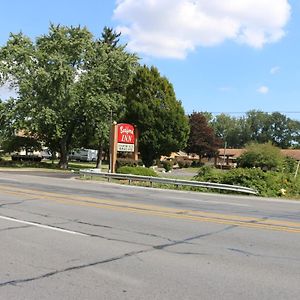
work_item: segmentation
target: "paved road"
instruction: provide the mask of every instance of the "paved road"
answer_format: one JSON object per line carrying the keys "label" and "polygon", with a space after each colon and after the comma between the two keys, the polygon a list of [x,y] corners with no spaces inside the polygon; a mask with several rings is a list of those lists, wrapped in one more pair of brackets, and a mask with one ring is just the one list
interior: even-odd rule
{"label": "paved road", "polygon": [[122,186],[114,184],[79,181],[73,178],[62,178],[39,176],[35,173],[0,172],[0,256],[0,299],[210,299],[300,299],[300,201],[265,200],[256,198],[169,191]]}

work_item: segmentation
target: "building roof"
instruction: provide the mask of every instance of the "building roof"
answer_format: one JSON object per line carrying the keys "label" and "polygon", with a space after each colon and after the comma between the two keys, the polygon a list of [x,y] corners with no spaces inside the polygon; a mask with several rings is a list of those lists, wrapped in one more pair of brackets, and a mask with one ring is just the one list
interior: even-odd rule
{"label": "building roof", "polygon": [[236,158],[240,156],[241,156],[241,154],[246,150],[244,149],[233,149],[229,148],[223,149],[225,148],[220,148],[219,150],[218,148],[219,154],[219,156],[228,156],[232,158]]}
{"label": "building roof", "polygon": [[300,149],[282,149],[281,152],[284,156],[290,157],[295,159],[299,161],[300,161]]}
{"label": "building roof", "polygon": [[[220,148],[219,150],[218,148],[219,154],[219,156],[228,156],[232,158],[237,158],[246,150],[244,149],[233,149],[227,148],[229,149]],[[281,153],[285,156],[293,158],[299,161],[300,161],[300,149],[281,149]]]}

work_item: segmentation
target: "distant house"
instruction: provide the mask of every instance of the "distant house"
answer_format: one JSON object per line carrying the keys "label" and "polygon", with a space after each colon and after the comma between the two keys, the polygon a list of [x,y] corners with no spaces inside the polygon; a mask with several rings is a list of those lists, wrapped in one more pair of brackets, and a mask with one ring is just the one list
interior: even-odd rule
{"label": "distant house", "polygon": [[221,148],[219,149],[218,150],[218,155],[215,159],[215,167],[220,168],[228,169],[235,168],[237,165],[237,160],[245,150],[246,149],[239,149]]}
{"label": "distant house", "polygon": [[293,158],[294,159],[298,161],[300,161],[300,149],[282,149],[281,152],[284,156]]}
{"label": "distant house", "polygon": [[166,160],[199,160],[199,155],[195,154],[189,154],[183,151],[179,151],[177,152],[173,152],[168,156],[161,156],[161,161]]}
{"label": "distant house", "polygon": [[[222,148],[218,149],[219,154],[218,155],[215,159],[215,166],[218,168],[222,168],[226,169],[235,168],[237,165],[237,158],[239,158],[245,150],[246,149],[232,149],[228,148],[228,149],[227,149]],[[286,157],[290,157],[298,161],[300,161],[300,149],[281,149],[281,153]]]}

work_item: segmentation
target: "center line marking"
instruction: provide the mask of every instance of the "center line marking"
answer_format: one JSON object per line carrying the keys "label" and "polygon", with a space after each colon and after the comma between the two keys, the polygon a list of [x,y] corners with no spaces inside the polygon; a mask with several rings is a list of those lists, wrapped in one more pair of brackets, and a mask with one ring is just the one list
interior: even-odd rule
{"label": "center line marking", "polygon": [[77,235],[82,236],[88,236],[88,235],[81,233],[64,229],[51,226],[47,225],[40,224],[38,223],[25,221],[13,218],[2,216],[0,216],[0,219],[2,219],[19,223],[30,225],[41,228],[48,229],[61,232]]}

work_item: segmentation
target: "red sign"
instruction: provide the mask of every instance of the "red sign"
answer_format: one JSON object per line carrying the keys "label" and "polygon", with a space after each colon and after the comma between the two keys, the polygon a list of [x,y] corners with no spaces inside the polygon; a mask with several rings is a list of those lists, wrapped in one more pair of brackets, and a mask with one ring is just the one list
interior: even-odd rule
{"label": "red sign", "polygon": [[133,144],[134,144],[135,139],[134,132],[134,126],[130,124],[126,124],[123,123],[119,124],[118,125],[118,143]]}

